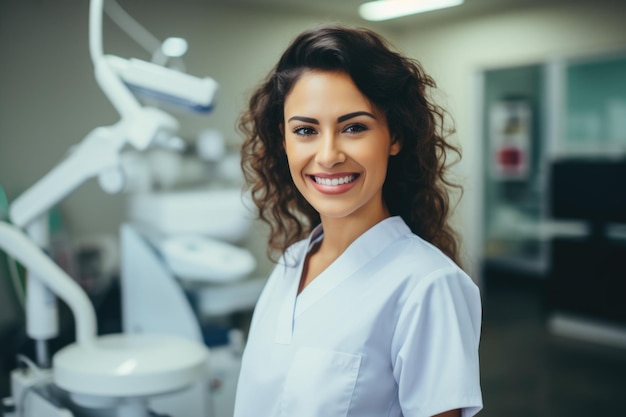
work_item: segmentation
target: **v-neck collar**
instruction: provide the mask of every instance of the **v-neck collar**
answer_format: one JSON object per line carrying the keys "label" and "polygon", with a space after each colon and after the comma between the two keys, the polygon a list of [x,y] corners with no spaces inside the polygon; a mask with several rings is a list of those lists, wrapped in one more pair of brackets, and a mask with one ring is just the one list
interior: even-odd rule
{"label": "v-neck collar", "polygon": [[[400,217],[391,217],[381,221],[366,231],[350,244],[347,249],[312,281],[305,288],[297,297],[294,315],[295,318],[306,310],[373,259],[391,243],[410,232],[408,227]],[[314,243],[322,238],[323,232],[320,224],[311,235],[309,250]]]}
{"label": "v-neck collar", "polygon": [[340,284],[359,270],[378,255],[387,247],[398,239],[411,233],[410,229],[398,215],[383,220],[365,232],[349,245],[347,249],[298,294],[298,289],[306,255],[313,245],[323,238],[323,231],[321,223],[310,234],[306,242],[300,247],[298,252],[291,255],[297,257],[299,263],[291,268],[283,283],[287,288],[283,293],[287,295],[282,302],[280,314],[278,320],[275,339],[277,343],[290,344],[296,318],[333,290]]}

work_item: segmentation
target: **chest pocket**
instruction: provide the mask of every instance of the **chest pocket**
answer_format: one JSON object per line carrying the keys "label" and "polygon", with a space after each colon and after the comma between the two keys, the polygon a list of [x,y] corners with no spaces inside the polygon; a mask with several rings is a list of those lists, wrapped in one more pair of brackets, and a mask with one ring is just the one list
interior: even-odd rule
{"label": "chest pocket", "polygon": [[346,417],[358,375],[362,357],[356,355],[307,347],[300,347],[296,353],[286,378],[281,401],[281,417]]}

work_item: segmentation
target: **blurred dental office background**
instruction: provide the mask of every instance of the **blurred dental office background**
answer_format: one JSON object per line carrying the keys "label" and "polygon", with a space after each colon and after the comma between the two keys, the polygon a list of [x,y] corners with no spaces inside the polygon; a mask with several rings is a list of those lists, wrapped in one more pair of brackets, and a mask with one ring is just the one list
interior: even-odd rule
{"label": "blurred dental office background", "polygon": [[[183,62],[187,73],[215,78],[219,86],[214,109],[207,115],[175,115],[181,122],[180,136],[189,147],[182,153],[163,151],[129,158],[150,172],[151,187],[179,191],[202,188],[241,187],[237,153],[241,138],[234,127],[252,89],[265,76],[289,41],[303,29],[319,23],[338,22],[375,28],[401,50],[420,61],[441,87],[438,99],[453,116],[464,159],[453,170],[465,188],[453,219],[462,239],[464,267],[481,287],[484,301],[484,323],[481,353],[485,416],[583,416],[623,413],[626,376],[626,201],[626,2],[619,0],[467,0],[461,6],[383,22],[367,22],[356,15],[359,1],[249,0],[119,0],[119,4],[159,39],[177,35],[190,43]],[[0,0],[0,183],[11,201],[49,171],[94,127],[113,123],[118,116],[95,82],[88,47],[88,0]],[[69,196],[50,214],[55,256],[90,292],[99,310],[102,331],[116,330],[120,320],[115,282],[120,270],[119,226],[133,217],[129,194],[108,195],[92,179]],[[9,279],[12,262],[0,256],[0,329],[2,396],[6,396],[15,353],[28,348],[23,335],[23,311]],[[263,225],[254,223],[232,241],[252,254],[257,262],[249,277],[266,277],[272,267],[265,254]],[[107,18],[104,22],[104,52],[150,60],[151,55]],[[244,328],[251,307],[244,307],[228,317],[228,323]],[[139,210],[156,210],[149,203]]]}

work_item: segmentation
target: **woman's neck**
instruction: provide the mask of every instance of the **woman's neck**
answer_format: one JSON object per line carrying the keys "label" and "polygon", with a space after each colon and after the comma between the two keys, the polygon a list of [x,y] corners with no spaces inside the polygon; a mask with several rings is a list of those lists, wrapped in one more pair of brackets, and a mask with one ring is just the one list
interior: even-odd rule
{"label": "woman's neck", "polygon": [[385,211],[378,216],[365,218],[358,216],[351,217],[351,216],[339,218],[321,218],[324,235],[319,251],[331,257],[336,258],[348,248],[355,240],[372,227],[389,216],[389,213]]}
{"label": "woman's neck", "polygon": [[322,225],[324,232],[324,236],[321,242],[316,243],[307,254],[300,279],[298,294],[307,286],[323,271],[331,264],[360,236],[366,231],[388,216],[388,215],[377,218],[370,217],[368,221],[363,221],[363,218],[351,219],[350,217],[336,218],[322,218]]}

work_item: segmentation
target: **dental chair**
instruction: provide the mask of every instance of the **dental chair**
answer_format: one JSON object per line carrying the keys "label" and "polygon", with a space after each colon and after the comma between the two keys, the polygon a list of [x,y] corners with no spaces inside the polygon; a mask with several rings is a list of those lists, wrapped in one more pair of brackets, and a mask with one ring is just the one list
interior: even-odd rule
{"label": "dental chair", "polygon": [[19,228],[1,220],[0,225],[0,248],[24,265],[29,272],[31,280],[34,276],[51,292],[65,301],[72,311],[76,325],[76,342],[64,347],[53,355],[52,369],[40,369],[33,366],[26,370],[17,370],[12,373],[12,401],[3,401],[3,412],[6,417],[15,416],[77,417],[81,416],[148,417],[153,415],[146,402],[149,398],[183,390],[198,381],[202,381],[207,371],[208,351],[204,346],[184,338],[161,334],[117,334],[97,336],[96,319],[94,309],[85,292],[57,265]]}
{"label": "dental chair", "polygon": [[[195,146],[190,145],[184,154],[161,150],[145,153],[132,152],[125,155],[124,168],[140,180],[126,197],[126,221],[120,228],[122,325],[124,332],[155,332],[178,335],[207,345],[211,350],[210,389],[210,405],[214,417],[231,417],[234,411],[234,399],[243,348],[244,333],[253,308],[267,279],[253,277],[257,266],[256,259],[244,246],[254,222],[249,195],[242,193],[242,178],[238,154],[234,149],[228,151],[223,136],[218,131],[207,129],[198,135]],[[173,396],[152,402],[156,410],[172,413],[177,411],[188,417],[204,417],[201,389],[194,394]]]}
{"label": "dental chair", "polygon": [[[120,232],[122,260],[121,282],[123,327],[125,332],[153,332],[177,335],[207,345],[211,351],[210,384],[210,406],[215,417],[229,417],[233,415],[235,391],[243,347],[243,332],[227,320],[232,314],[252,310],[265,282],[265,278],[250,278],[256,267],[256,260],[249,251],[236,245],[246,236],[252,224],[252,218],[239,188],[208,190],[209,189],[141,193],[129,197],[128,212],[129,222],[123,225]],[[189,391],[189,397],[155,399],[152,403],[155,409],[165,412],[177,411],[186,417],[203,416],[193,404],[206,396]]]}

